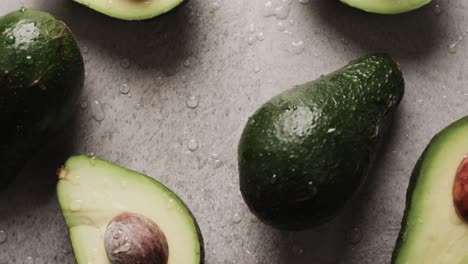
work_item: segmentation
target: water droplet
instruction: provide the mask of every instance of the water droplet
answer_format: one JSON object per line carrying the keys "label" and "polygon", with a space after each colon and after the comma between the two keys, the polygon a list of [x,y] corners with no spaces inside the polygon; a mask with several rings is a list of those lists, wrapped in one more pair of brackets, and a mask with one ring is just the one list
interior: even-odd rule
{"label": "water droplet", "polygon": [[275,7],[273,5],[271,1],[267,1],[264,6],[265,8],[263,13],[265,17],[269,17],[274,16],[278,19],[284,20],[285,19],[289,16],[290,8],[291,3],[292,5],[292,0],[282,0],[280,5]]}
{"label": "water droplet", "polygon": [[125,189],[128,185],[129,184],[125,181],[122,181],[121,184],[121,189]]}
{"label": "water droplet", "polygon": [[309,0],[300,0],[298,1],[302,4],[307,4],[311,1]]}
{"label": "water droplet", "polygon": [[457,51],[458,46],[458,42],[455,42],[449,45],[448,46],[448,53],[453,54],[455,54]]}
{"label": "water droplet", "polygon": [[19,11],[20,12],[25,12],[26,10],[26,8],[25,7],[21,7]]}
{"label": "water droplet", "polygon": [[88,104],[86,100],[82,100],[80,103],[81,110],[82,108],[83,110],[87,108],[88,106]]}
{"label": "water droplet", "polygon": [[124,83],[125,84],[120,85],[120,88],[119,89],[121,94],[125,94],[124,95],[129,93],[130,91],[130,86],[128,84]]}
{"label": "water droplet", "polygon": [[186,102],[187,107],[192,108],[190,109],[194,109],[198,107],[199,103],[199,99],[195,96],[190,96],[188,100]]}
{"label": "water droplet", "polygon": [[180,78],[183,83],[186,83],[187,81],[188,80],[186,75],[181,75],[181,77]]}
{"label": "water droplet", "polygon": [[141,103],[137,103],[135,106],[136,110],[141,110],[143,108],[143,104]]}
{"label": "water droplet", "polygon": [[130,64],[131,65],[129,60],[125,58],[123,58],[122,60],[121,58],[120,65],[121,67],[125,69],[126,69],[130,68]]}
{"label": "water droplet", "polygon": [[433,10],[436,15],[440,15],[442,11],[442,10],[439,4],[435,4]]}
{"label": "water droplet", "polygon": [[87,46],[83,46],[81,49],[81,50],[83,54],[87,54],[89,52],[89,48]]}
{"label": "water droplet", "polygon": [[327,133],[331,133],[337,130],[335,129],[337,128],[329,128],[327,131]]}
{"label": "water droplet", "polygon": [[198,147],[198,142],[194,139],[192,139],[188,141],[187,145],[187,149],[191,151],[195,151],[197,150],[199,146]]}
{"label": "water droplet", "polygon": [[353,228],[350,230],[349,231],[347,235],[348,242],[352,244],[358,244],[362,239],[362,234],[359,228],[355,227],[357,228]]}
{"label": "water droplet", "polygon": [[259,32],[256,37],[258,39],[256,40],[263,41],[265,37],[264,38],[264,33],[263,32]]}
{"label": "water droplet", "polygon": [[255,30],[255,25],[254,24],[250,24],[249,27],[249,31],[250,33],[254,33],[256,29]]}
{"label": "water droplet", "polygon": [[6,231],[0,229],[0,244],[2,244],[6,242],[8,237]]}
{"label": "water droplet", "polygon": [[191,63],[189,59],[186,59],[184,62],[184,66],[186,67],[190,67]]}
{"label": "water droplet", "polygon": [[156,86],[160,87],[161,86],[164,84],[164,78],[160,76],[156,78],[155,81]]}
{"label": "water droplet", "polygon": [[247,41],[248,45],[252,45],[255,44],[255,38],[253,37],[248,37]]}
{"label": "water droplet", "polygon": [[33,64],[32,56],[28,55],[27,54],[25,63],[30,65]]}
{"label": "water droplet", "polygon": [[11,45],[15,43],[16,41],[16,40],[15,36],[11,35],[10,35],[6,37],[5,42],[7,45]]}
{"label": "water droplet", "polygon": [[285,31],[286,27],[282,22],[278,22],[277,25],[277,30],[281,32]]}
{"label": "water droplet", "polygon": [[260,72],[261,68],[259,66],[255,66],[254,71],[256,73]]}
{"label": "water droplet", "polygon": [[292,52],[297,55],[302,53],[305,49],[305,46],[303,41],[299,41],[297,42],[292,42],[291,45]]}
{"label": "water droplet", "polygon": [[295,24],[295,20],[294,19],[290,19],[289,21],[289,25],[292,26],[296,25]]}
{"label": "water droplet", "polygon": [[220,4],[217,2],[213,2],[211,3],[210,12],[213,13],[220,9]]}
{"label": "water droplet", "polygon": [[25,261],[25,264],[35,264],[34,258],[33,258],[29,256],[28,256]]}
{"label": "water droplet", "polygon": [[95,100],[91,105],[91,111],[93,119],[98,122],[102,122],[105,118],[105,113],[102,105],[99,101]]}
{"label": "water droplet", "polygon": [[83,201],[81,200],[75,200],[71,202],[70,206],[70,210],[74,212],[81,210],[83,203]]}
{"label": "water droplet", "polygon": [[232,217],[232,219],[231,219],[234,224],[238,224],[242,222],[242,217],[239,213],[235,213]]}

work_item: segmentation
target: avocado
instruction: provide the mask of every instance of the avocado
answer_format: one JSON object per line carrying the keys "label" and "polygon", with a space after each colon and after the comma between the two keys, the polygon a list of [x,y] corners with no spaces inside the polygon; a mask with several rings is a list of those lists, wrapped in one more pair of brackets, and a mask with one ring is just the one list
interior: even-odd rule
{"label": "avocado", "polygon": [[70,236],[76,259],[78,264],[94,263],[99,264],[117,263],[122,264],[147,263],[176,264],[197,264],[204,263],[204,252],[203,239],[197,223],[191,212],[179,197],[166,187],[154,179],[103,160],[86,156],[75,156],[70,158],[59,172],[59,181],[57,187],[57,193],[60,205],[70,232]]}
{"label": "avocado", "polygon": [[69,28],[61,21],[47,13],[22,8],[0,18],[0,161],[0,188],[5,186],[18,172],[37,147],[45,141],[47,137],[64,127],[64,123],[71,118],[73,110],[82,89],[84,78],[84,63],[79,48]]}
{"label": "avocado", "polygon": [[244,199],[251,211],[266,223],[282,229],[303,229],[315,226],[329,220],[339,212],[356,191],[367,174],[374,160],[378,148],[390,126],[392,116],[400,102],[404,92],[404,80],[398,65],[386,54],[374,54],[359,59],[339,70],[316,80],[293,88],[275,97],[261,107],[248,121],[242,134],[238,149],[240,181],[240,188]]}
{"label": "avocado", "polygon": [[433,138],[419,159],[413,171],[407,193],[406,206],[400,234],[396,244],[391,263],[396,264],[416,263],[439,264],[468,264],[468,252],[466,248],[468,241],[468,197],[467,193],[468,165],[468,116],[455,122],[443,130]]}
{"label": "avocado", "polygon": [[344,3],[356,8],[369,12],[373,13],[386,14],[398,14],[411,11],[419,8],[430,3],[432,0],[399,0],[395,1],[391,0],[340,0]]}
{"label": "avocado", "polygon": [[184,0],[73,0],[99,12],[112,17],[124,20],[143,20],[150,19],[168,12],[184,2]]}

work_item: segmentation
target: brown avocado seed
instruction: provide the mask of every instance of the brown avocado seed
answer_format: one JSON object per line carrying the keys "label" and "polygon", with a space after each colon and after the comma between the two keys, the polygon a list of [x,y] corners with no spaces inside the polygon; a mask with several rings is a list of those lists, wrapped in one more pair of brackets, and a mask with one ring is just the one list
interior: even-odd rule
{"label": "brown avocado seed", "polygon": [[114,218],[107,227],[104,238],[105,242],[105,247],[107,255],[112,264],[167,264],[168,261],[169,251],[167,240],[165,236],[156,223],[145,217],[140,215],[128,213],[123,213]]}

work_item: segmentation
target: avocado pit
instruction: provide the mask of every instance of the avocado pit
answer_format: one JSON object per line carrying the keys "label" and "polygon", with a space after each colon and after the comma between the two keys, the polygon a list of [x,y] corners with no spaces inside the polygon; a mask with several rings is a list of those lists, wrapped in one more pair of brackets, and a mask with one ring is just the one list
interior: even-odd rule
{"label": "avocado pit", "polygon": [[468,222],[468,155],[465,155],[462,161],[457,170],[453,188],[453,198],[455,207],[457,212],[459,216],[464,222]]}
{"label": "avocado pit", "polygon": [[105,247],[108,257],[112,264],[167,264],[168,261],[169,251],[167,240],[164,234],[156,223],[141,215],[126,213],[122,213],[114,218],[107,227],[105,234]]}

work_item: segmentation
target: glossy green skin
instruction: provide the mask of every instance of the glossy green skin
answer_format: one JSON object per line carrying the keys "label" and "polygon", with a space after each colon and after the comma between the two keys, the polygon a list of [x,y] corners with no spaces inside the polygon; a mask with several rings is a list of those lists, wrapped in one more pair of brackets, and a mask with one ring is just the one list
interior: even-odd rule
{"label": "glossy green skin", "polygon": [[61,21],[46,13],[22,8],[21,10],[8,14],[0,18],[0,157],[2,161],[0,167],[0,188],[5,186],[7,182],[17,174],[31,154],[49,135],[64,126],[64,122],[70,118],[84,82],[84,63],[77,44],[67,26]]}
{"label": "glossy green skin", "polygon": [[298,86],[275,97],[261,107],[249,120],[243,132],[238,148],[241,192],[251,211],[266,223],[282,229],[302,229],[312,227],[329,220],[340,211],[362,183],[371,166],[379,144],[389,127],[391,118],[404,93],[404,82],[402,74],[395,62],[385,54],[375,54],[353,61],[347,66],[315,81]]}

